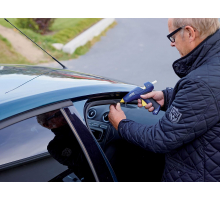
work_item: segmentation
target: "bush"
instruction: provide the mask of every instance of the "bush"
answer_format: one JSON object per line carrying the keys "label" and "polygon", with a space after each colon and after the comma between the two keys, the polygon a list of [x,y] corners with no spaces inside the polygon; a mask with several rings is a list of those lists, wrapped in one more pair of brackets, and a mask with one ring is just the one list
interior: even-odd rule
{"label": "bush", "polygon": [[49,29],[52,25],[54,22],[55,18],[35,18],[33,19],[38,26],[39,32],[42,34],[44,34],[49,31]]}
{"label": "bush", "polygon": [[34,31],[35,32],[42,34],[42,35],[48,32],[55,19],[53,18],[18,18],[15,23],[19,28],[30,29]]}
{"label": "bush", "polygon": [[32,18],[17,18],[15,22],[15,23],[19,28],[30,29],[36,32],[38,32],[39,29],[38,26]]}

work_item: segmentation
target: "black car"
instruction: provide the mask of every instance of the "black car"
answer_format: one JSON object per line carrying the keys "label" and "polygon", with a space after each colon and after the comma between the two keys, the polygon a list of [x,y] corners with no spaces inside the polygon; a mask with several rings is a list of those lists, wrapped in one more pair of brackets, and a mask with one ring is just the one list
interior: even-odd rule
{"label": "black car", "polygon": [[[164,155],[145,151],[139,147],[122,140],[113,126],[109,123],[108,119],[109,105],[117,103],[130,91],[137,86],[127,84],[97,76],[75,72],[68,70],[62,70],[43,67],[14,65],[10,66],[2,65],[0,69],[0,158],[0,181],[29,181],[50,181],[54,182],[101,181],[105,182],[112,181],[160,181],[162,176],[164,165]],[[122,104],[122,108],[128,118],[143,124],[152,125],[156,123],[164,114],[162,110],[158,115],[153,115],[143,108],[137,107],[137,100],[127,104]]]}

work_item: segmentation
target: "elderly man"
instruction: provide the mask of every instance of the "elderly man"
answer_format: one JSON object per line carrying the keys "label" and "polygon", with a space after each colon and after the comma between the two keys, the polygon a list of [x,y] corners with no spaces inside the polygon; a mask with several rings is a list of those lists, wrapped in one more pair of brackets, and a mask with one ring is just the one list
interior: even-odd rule
{"label": "elderly man", "polygon": [[[168,19],[168,28],[170,33],[167,37],[171,42],[171,47],[176,47],[182,57],[173,63],[173,68],[176,74],[181,78],[177,83],[174,88],[168,88],[162,91],[156,91],[140,96],[144,99],[152,97],[161,105],[165,113],[158,123],[153,126],[146,126],[127,119],[119,104],[110,106],[109,120],[118,131],[121,137],[147,150],[159,153],[165,153],[165,167],[162,180],[165,181],[220,181],[220,83],[220,36],[219,23],[218,19],[209,19],[205,18],[199,19],[183,19]],[[154,109],[151,103],[145,106],[151,113]],[[140,99],[137,106],[141,107]]]}

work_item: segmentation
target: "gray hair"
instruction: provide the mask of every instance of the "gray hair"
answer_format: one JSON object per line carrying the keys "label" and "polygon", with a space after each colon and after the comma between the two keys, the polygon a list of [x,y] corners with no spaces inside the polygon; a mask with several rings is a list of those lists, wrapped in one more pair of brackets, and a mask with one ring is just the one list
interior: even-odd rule
{"label": "gray hair", "polygon": [[213,34],[220,28],[220,24],[218,18],[174,18],[173,21],[173,26],[176,28],[183,27],[181,26],[187,25],[191,26],[196,29],[199,33],[200,38],[204,39],[204,38],[208,37],[208,36]]}

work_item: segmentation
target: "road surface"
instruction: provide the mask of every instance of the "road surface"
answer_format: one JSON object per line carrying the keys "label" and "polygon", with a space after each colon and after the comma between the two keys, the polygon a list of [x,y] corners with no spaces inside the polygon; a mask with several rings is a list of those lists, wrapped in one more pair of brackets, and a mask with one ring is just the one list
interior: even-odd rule
{"label": "road surface", "polygon": [[[144,82],[157,80],[158,82],[155,86],[155,90],[161,90],[167,87],[174,87],[175,84],[179,79],[173,70],[172,63],[180,57],[178,51],[170,46],[170,42],[166,36],[168,34],[167,19],[131,18],[125,18],[127,19],[119,18],[121,19],[116,19],[117,25],[108,31],[106,35],[102,37],[100,41],[95,44],[85,55],[79,57],[79,58],[67,61],[61,61],[64,65],[73,70],[102,76],[115,79],[142,86]],[[55,63],[50,63],[49,66],[59,67],[59,64]]]}

